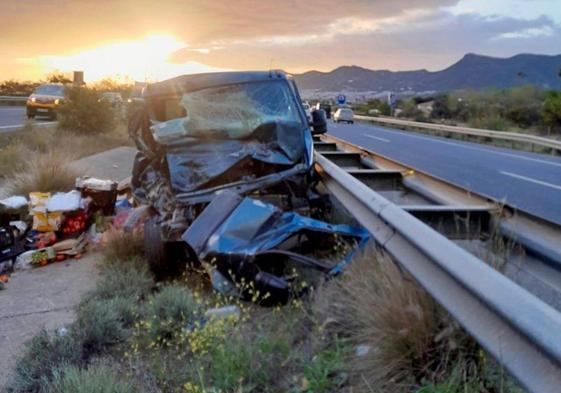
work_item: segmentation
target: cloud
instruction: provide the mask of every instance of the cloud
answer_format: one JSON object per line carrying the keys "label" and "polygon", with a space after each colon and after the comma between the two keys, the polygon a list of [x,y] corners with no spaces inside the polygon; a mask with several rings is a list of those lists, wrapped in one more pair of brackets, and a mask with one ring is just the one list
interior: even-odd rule
{"label": "cloud", "polygon": [[[313,69],[328,70],[344,64],[355,64],[371,68],[406,69],[418,68],[441,69],[469,52],[508,57],[518,52],[561,53],[561,28],[551,16],[512,15],[512,12],[497,13],[498,8],[495,4],[477,12],[477,7],[490,0],[330,0],[286,0],[282,2],[267,0],[210,1],[206,0],[172,0],[156,2],[148,0],[21,0],[0,2],[0,24],[2,28],[2,39],[0,43],[0,70],[18,71],[21,64],[9,66],[6,59],[20,58],[69,60],[81,53],[98,53],[95,49],[125,42],[135,42],[148,34],[172,37],[184,44],[166,60],[171,60],[170,70],[178,70],[186,63],[204,65],[215,68],[252,69],[282,68],[295,72]],[[509,4],[531,8],[531,3],[517,0],[499,0],[506,10]],[[546,0],[539,0],[541,9],[546,10]],[[108,57],[100,59],[110,64],[115,61]],[[150,57],[150,49],[145,49],[145,56]]]}
{"label": "cloud", "polygon": [[0,22],[3,40],[13,45],[21,45],[24,38],[31,47],[42,46],[59,50],[67,45],[87,47],[102,41],[112,40],[116,36],[122,38],[131,38],[149,32],[156,32],[172,34],[195,46],[257,38],[322,34],[330,26],[341,20],[358,20],[366,15],[373,20],[399,16],[406,10],[430,10],[446,5],[456,4],[457,0],[348,0],[344,2],[337,0],[308,1],[288,0],[281,2],[274,0],[189,0],[172,0],[156,2],[149,0],[24,0],[0,3]]}
{"label": "cloud", "polygon": [[[335,34],[328,29],[320,37],[330,36],[328,39],[291,42],[286,36],[284,40],[240,41],[225,45],[222,49],[204,54],[187,53],[183,50],[176,52],[173,59],[180,62],[188,60],[199,61],[211,65],[228,64],[231,68],[252,69],[283,68],[293,72],[301,72],[311,69],[330,70],[339,66],[354,64],[377,69],[399,69],[404,70],[422,68],[438,70],[446,67],[469,52],[505,57],[522,52],[553,54],[561,53],[561,29],[547,17],[525,20],[500,17],[485,17],[475,14],[454,15],[442,10],[429,13],[423,12],[411,17],[406,24],[394,26],[375,25],[361,22],[359,29],[353,28],[354,34],[348,34],[348,29]],[[504,39],[500,36],[514,32],[525,32],[545,29],[549,34],[536,34],[520,39]]]}
{"label": "cloud", "polygon": [[[41,69],[44,73],[56,70],[64,72],[70,72],[74,70],[84,70],[86,81],[95,81],[107,77],[126,76],[138,81],[167,79],[178,75],[192,73],[225,71],[225,67],[212,67],[193,61],[187,61],[179,63],[172,63],[168,61],[169,56],[176,50],[187,45],[171,36],[161,35],[149,35],[141,39],[133,41],[103,45],[94,49],[82,51],[68,55],[44,55],[33,57],[15,58],[16,63],[26,66],[34,66]],[[200,53],[208,53],[206,48],[194,48],[193,51]]]}
{"label": "cloud", "polygon": [[497,38],[511,39],[540,37],[541,36],[551,36],[555,33],[555,29],[551,26],[543,26],[541,27],[534,27],[500,34]]}

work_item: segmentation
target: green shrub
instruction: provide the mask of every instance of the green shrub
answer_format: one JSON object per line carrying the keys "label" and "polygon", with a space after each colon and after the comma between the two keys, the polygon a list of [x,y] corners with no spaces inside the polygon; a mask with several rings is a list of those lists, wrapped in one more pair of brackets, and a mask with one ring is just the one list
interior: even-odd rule
{"label": "green shrub", "polygon": [[211,352],[210,360],[207,371],[209,379],[208,384],[216,388],[220,391],[236,391],[238,386],[247,385],[251,386],[259,385],[260,380],[266,380],[266,374],[263,373],[260,366],[265,366],[267,365],[253,364],[252,360],[253,354],[250,346],[245,343],[238,340],[233,340],[226,345],[219,345],[213,348]]}
{"label": "green shrub", "polygon": [[87,134],[95,134],[108,133],[115,129],[116,123],[116,117],[114,112],[109,103],[100,100],[100,94],[94,90],[84,87],[73,87],[68,90],[67,101],[60,107],[59,112],[60,117],[59,124],[60,128],[78,133]]}
{"label": "green shrub", "polygon": [[77,365],[81,363],[82,355],[81,344],[72,333],[60,337],[56,335],[52,335],[43,330],[42,332],[30,340],[26,345],[24,354],[17,363],[12,381],[8,384],[8,391],[15,393],[22,392],[38,392],[42,391],[42,387],[52,379],[54,370],[64,365]]}
{"label": "green shrub", "polygon": [[179,286],[166,286],[149,300],[147,308],[147,314],[151,324],[150,333],[153,339],[157,341],[173,338],[176,334],[182,330],[189,321],[193,321],[199,310],[199,306],[190,292],[183,287]]}
{"label": "green shrub", "polygon": [[87,369],[83,369],[73,366],[69,366],[60,368],[54,372],[54,377],[52,382],[48,387],[48,392],[57,393],[135,393],[141,391],[135,385],[119,374],[108,364],[98,363],[90,365]]}
{"label": "green shrub", "polygon": [[327,347],[314,356],[311,361],[304,365],[304,376],[306,379],[306,385],[304,391],[312,393],[331,392],[338,391],[342,384],[346,382],[344,378],[336,378],[337,374],[344,370],[345,365],[344,360],[345,356],[345,352],[344,348],[340,342],[336,341],[332,347]]}
{"label": "green shrub", "polygon": [[502,131],[507,131],[511,126],[508,120],[498,115],[489,115],[491,116],[486,116],[479,118],[477,118],[470,120],[469,124],[471,127],[483,129],[487,130]]}
{"label": "green shrub", "polygon": [[113,297],[132,298],[137,300],[146,296],[151,292],[154,282],[152,277],[147,268],[143,268],[131,261],[124,261],[126,262],[114,263],[103,267],[103,275],[101,280],[99,280],[94,291],[92,292],[92,296],[101,299],[109,299]]}
{"label": "green shrub", "polygon": [[86,303],[93,302],[101,303],[103,306],[99,307],[106,307],[115,311],[116,316],[124,328],[130,328],[138,318],[140,315],[140,307],[138,303],[138,298],[134,297],[129,297],[117,296],[112,298],[102,299],[92,299],[84,301],[81,305],[86,305]]}
{"label": "green shrub", "polygon": [[545,125],[551,128],[561,126],[561,92],[555,91],[549,91],[546,96],[541,113],[542,118]]}
{"label": "green shrub", "polygon": [[[290,306],[281,309],[268,312],[261,309],[246,323],[240,322],[226,325],[225,334],[217,334],[207,352],[196,353],[194,359],[198,362],[194,379],[200,383],[199,387],[212,387],[218,391],[230,392],[235,391],[247,392],[252,391],[266,392],[293,391],[295,375],[301,375],[302,365],[314,350],[308,341],[312,334],[309,321],[302,313],[302,309]],[[302,378],[298,378],[298,385]]]}
{"label": "green shrub", "polygon": [[81,342],[85,358],[104,352],[113,346],[123,342],[129,336],[130,332],[126,330],[124,325],[123,316],[119,314],[118,310],[112,302],[108,301],[91,300],[81,304],[77,313],[77,319],[72,328],[73,332]]}
{"label": "green shrub", "polygon": [[275,331],[269,331],[258,328],[255,336],[238,332],[229,336],[220,344],[213,347],[209,354],[208,365],[205,369],[206,385],[215,387],[220,391],[279,391],[285,381],[281,381],[284,367],[289,356],[297,354],[297,350],[290,347],[291,343],[289,339],[291,334],[279,334]]}
{"label": "green shrub", "polygon": [[109,307],[115,309],[124,327],[127,328],[131,327],[138,318],[140,314],[140,308],[138,304],[134,298],[115,297],[109,300],[108,299]]}

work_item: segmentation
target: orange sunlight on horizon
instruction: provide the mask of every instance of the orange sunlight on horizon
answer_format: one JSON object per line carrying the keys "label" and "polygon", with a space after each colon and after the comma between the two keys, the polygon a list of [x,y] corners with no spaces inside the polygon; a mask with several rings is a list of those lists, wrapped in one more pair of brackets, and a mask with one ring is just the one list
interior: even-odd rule
{"label": "orange sunlight on horizon", "polygon": [[204,72],[221,71],[226,69],[207,66],[201,63],[190,61],[181,64],[169,62],[170,56],[176,51],[182,48],[189,47],[187,43],[182,42],[172,35],[152,33],[139,40],[131,41],[123,41],[106,44],[72,54],[55,56],[43,55],[36,58],[29,58],[17,59],[22,63],[37,67],[41,73],[45,74],[53,71],[68,72],[79,70],[84,71],[86,81],[93,82],[110,77],[118,79],[131,79],[137,81],[157,81],[173,77],[177,75]]}

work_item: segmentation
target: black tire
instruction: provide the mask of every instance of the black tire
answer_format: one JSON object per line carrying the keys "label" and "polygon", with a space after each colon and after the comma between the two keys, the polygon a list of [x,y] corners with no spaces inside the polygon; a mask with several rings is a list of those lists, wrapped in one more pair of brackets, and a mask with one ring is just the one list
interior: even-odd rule
{"label": "black tire", "polygon": [[163,275],[166,270],[167,255],[166,248],[166,244],[162,237],[160,225],[158,223],[156,217],[152,217],[145,222],[144,227],[144,245],[149,267],[152,272],[157,276]]}

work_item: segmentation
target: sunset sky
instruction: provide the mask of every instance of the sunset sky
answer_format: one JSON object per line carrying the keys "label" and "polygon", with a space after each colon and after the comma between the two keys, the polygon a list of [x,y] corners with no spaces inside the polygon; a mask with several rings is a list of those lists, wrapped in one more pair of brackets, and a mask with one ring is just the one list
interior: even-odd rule
{"label": "sunset sky", "polygon": [[138,80],[156,80],[187,73],[226,69],[258,69],[281,68],[292,73],[314,69],[327,71],[342,65],[357,65],[370,68],[399,70],[424,68],[436,70],[446,67],[468,52],[504,57],[519,53],[561,54],[561,0],[325,0],[321,1],[223,0],[0,0],[0,79],[37,79],[54,70],[64,71],[85,70],[86,80],[93,81],[108,76],[126,76]]}

